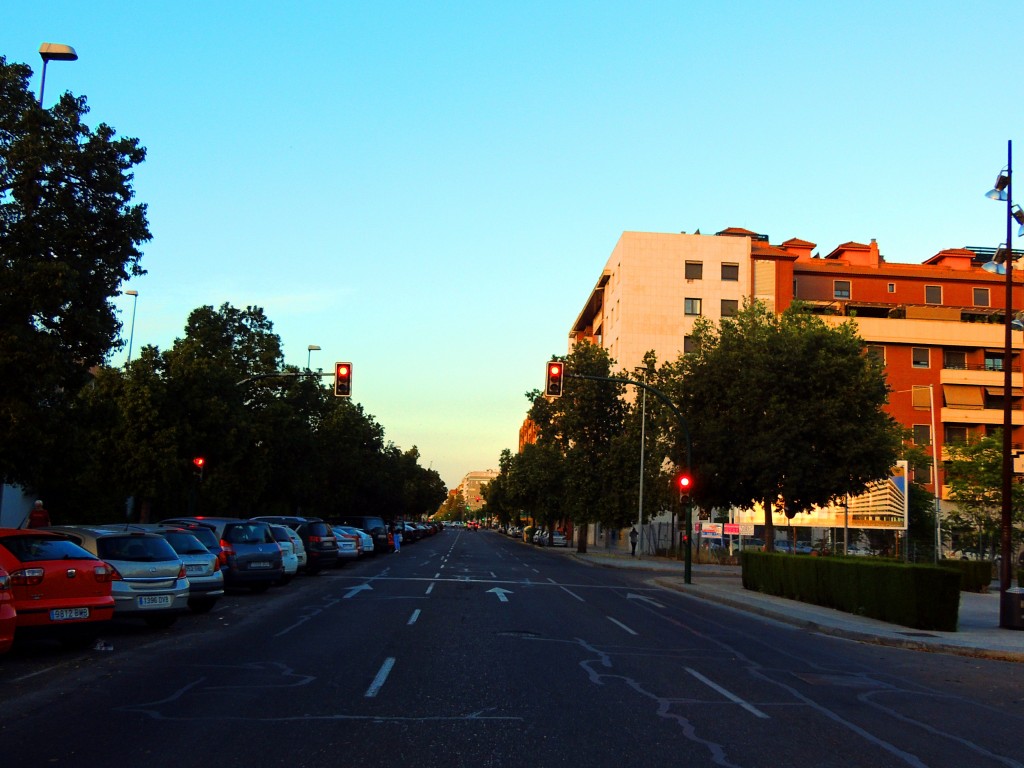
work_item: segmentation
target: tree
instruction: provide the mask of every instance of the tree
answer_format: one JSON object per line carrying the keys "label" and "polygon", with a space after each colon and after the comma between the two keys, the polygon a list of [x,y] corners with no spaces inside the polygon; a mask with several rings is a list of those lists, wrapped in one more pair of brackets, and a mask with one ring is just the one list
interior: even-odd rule
{"label": "tree", "polygon": [[[997,555],[1001,523],[1002,493],[1002,430],[995,430],[992,434],[982,436],[965,443],[947,443],[948,459],[943,463],[950,488],[949,498],[956,506],[946,521],[947,528],[960,536],[960,550],[973,545],[980,557],[985,557],[989,544],[992,544],[992,553]],[[1024,507],[1024,485],[1015,481],[1012,486],[1012,506],[1015,525],[1021,523],[1021,511]]]}
{"label": "tree", "polygon": [[[682,355],[668,373],[692,432],[696,501],[706,507],[764,505],[767,546],[773,545],[772,508],[781,505],[790,517],[815,505],[825,505],[838,496],[863,492],[871,481],[885,477],[899,455],[900,429],[883,410],[888,390],[883,369],[873,357],[867,355],[851,321],[833,328],[797,304],[776,316],[761,302],[753,302],[715,328],[709,321],[697,321],[693,332],[696,351]],[[682,455],[682,436],[677,434],[676,455]]]}
{"label": "tree", "polygon": [[93,131],[82,121],[88,110],[85,99],[65,94],[53,108],[43,111],[28,88],[31,68],[0,59],[0,332],[0,471],[6,480],[38,485],[35,467],[61,450],[63,427],[71,402],[89,380],[89,370],[101,362],[116,344],[120,328],[111,299],[125,279],[142,274],[139,246],[150,239],[145,205],[133,204],[132,169],[144,161],[145,151],[134,138],[116,138],[114,129],[102,123]]}

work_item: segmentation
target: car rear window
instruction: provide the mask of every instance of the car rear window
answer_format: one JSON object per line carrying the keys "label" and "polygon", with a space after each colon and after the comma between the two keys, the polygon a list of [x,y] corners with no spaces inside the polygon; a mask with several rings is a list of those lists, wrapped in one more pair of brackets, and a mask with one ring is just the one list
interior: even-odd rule
{"label": "car rear window", "polygon": [[196,555],[209,554],[209,550],[191,533],[169,531],[161,534],[168,542],[177,554]]}
{"label": "car rear window", "polygon": [[311,536],[326,537],[333,536],[333,530],[324,522],[308,522],[304,524],[307,534]]}
{"label": "car rear window", "polygon": [[379,517],[367,516],[358,516],[341,519],[341,524],[347,525],[369,532],[386,529],[383,519]]}
{"label": "car rear window", "polygon": [[96,557],[78,545],[68,540],[51,536],[40,536],[25,535],[7,537],[0,539],[0,544],[22,563],[70,559],[85,559],[96,560]]}
{"label": "car rear window", "polygon": [[177,556],[169,543],[159,536],[127,536],[109,536],[97,539],[97,548],[99,556],[105,560],[115,560],[133,562],[155,562],[173,560],[178,560]]}
{"label": "car rear window", "polygon": [[276,541],[281,542],[291,543],[292,540],[288,533],[288,530],[282,526],[271,526],[271,531]]}
{"label": "car rear window", "polygon": [[194,536],[208,549],[212,551],[219,549],[220,545],[219,540],[214,531],[204,526],[196,526],[198,527],[188,529],[190,534]]}
{"label": "car rear window", "polygon": [[224,538],[227,542],[236,544],[243,543],[269,543],[274,541],[273,537],[269,530],[269,526],[265,524],[255,523],[233,523],[225,526],[224,534]]}

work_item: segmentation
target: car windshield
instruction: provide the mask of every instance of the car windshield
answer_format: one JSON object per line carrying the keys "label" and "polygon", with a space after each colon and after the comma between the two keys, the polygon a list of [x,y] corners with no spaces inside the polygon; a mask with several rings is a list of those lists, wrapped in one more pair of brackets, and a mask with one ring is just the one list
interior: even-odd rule
{"label": "car windshield", "polygon": [[209,554],[209,550],[192,533],[168,531],[162,534],[177,554],[195,555]]}
{"label": "car windshield", "polygon": [[178,559],[170,544],[161,537],[157,536],[109,536],[98,539],[97,544],[98,553],[102,559],[138,562],[152,562],[174,560]]}
{"label": "car windshield", "polygon": [[88,559],[93,560],[97,558],[73,542],[52,536],[21,535],[2,538],[0,544],[22,563],[56,560],[73,559]]}
{"label": "car windshield", "polygon": [[225,528],[224,535],[225,540],[231,543],[237,544],[244,543],[266,543],[273,540],[272,536],[268,537],[269,527],[261,524],[251,523],[240,523],[230,525]]}

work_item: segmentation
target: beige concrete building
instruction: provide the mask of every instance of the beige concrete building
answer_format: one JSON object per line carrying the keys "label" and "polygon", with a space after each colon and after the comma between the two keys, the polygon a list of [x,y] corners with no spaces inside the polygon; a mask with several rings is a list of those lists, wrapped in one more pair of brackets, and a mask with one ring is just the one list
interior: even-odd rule
{"label": "beige concrete building", "polygon": [[465,475],[458,486],[458,491],[462,493],[470,512],[474,512],[483,507],[485,503],[481,489],[499,475],[496,470],[471,471]]}

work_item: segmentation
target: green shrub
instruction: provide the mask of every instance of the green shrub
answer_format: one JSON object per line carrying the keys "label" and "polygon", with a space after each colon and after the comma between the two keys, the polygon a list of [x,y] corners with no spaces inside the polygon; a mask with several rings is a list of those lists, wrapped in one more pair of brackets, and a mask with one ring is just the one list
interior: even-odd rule
{"label": "green shrub", "polygon": [[774,553],[746,551],[741,556],[743,586],[748,589],[815,604],[919,629],[956,631],[961,576],[958,569],[857,558],[812,558]]}
{"label": "green shrub", "polygon": [[961,590],[973,592],[987,592],[995,571],[995,565],[993,561],[977,560],[944,559],[939,562],[942,567],[958,570],[961,575]]}

